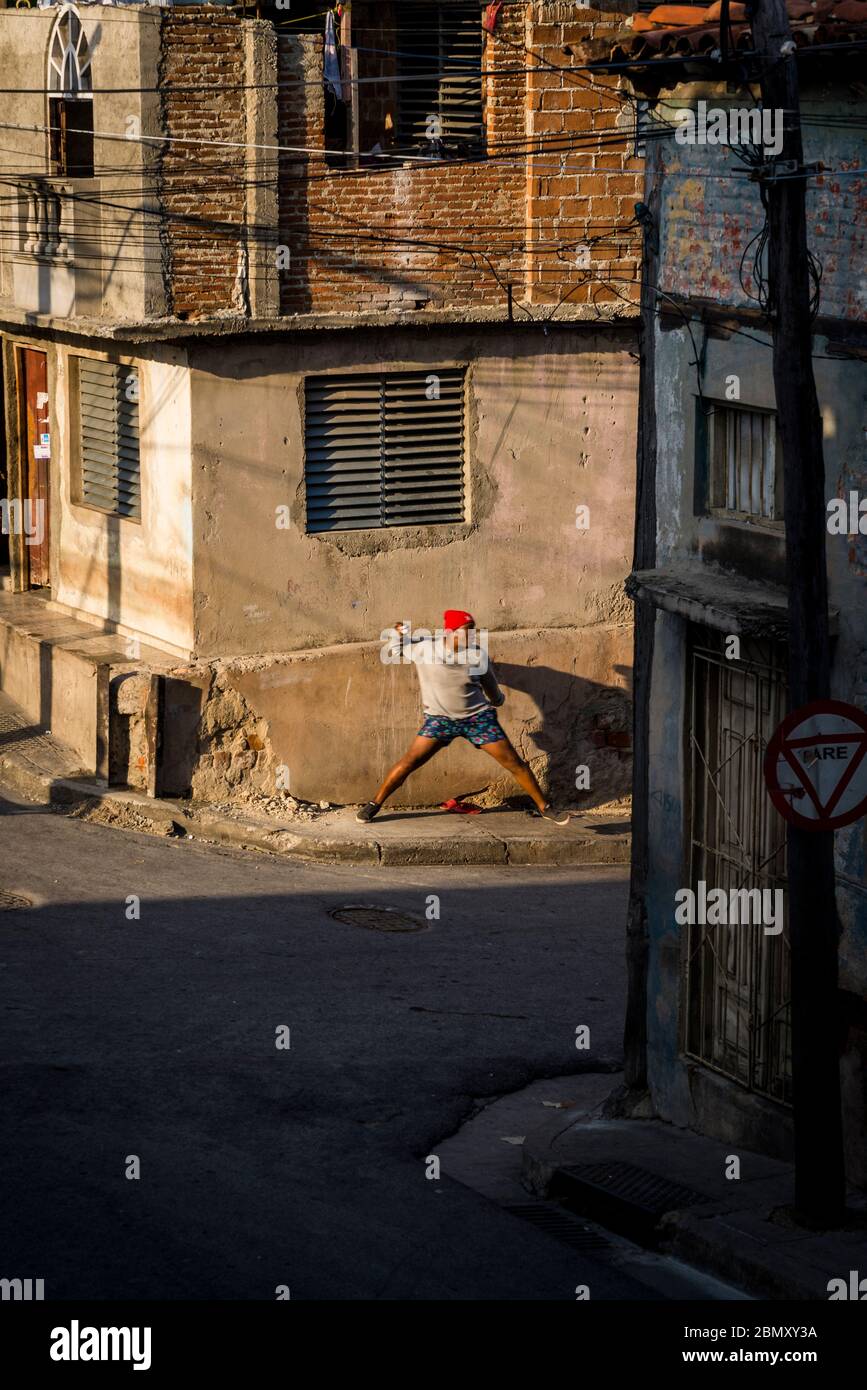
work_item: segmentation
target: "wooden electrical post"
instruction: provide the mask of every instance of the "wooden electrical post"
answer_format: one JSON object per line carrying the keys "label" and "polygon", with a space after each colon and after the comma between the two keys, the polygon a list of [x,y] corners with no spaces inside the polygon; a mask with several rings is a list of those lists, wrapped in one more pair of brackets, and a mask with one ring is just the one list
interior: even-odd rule
{"label": "wooden electrical post", "polygon": [[360,149],[360,118],[358,72],[358,53],[352,43],[352,27],[351,6],[347,5],[343,10],[341,17],[340,41],[343,63],[343,90],[344,100],[348,105],[348,131],[347,150],[350,157],[346,162],[354,167],[358,166],[358,157]]}
{"label": "wooden electrical post", "polygon": [[[624,1080],[630,1090],[641,1091],[647,1088],[647,981],[649,944],[646,897],[649,873],[650,743],[650,711],[656,611],[651,599],[639,591],[634,596],[632,839],[629,907],[626,938],[627,998],[624,1032]],[[656,497],[657,467],[656,381],[655,374],[656,312],[659,251],[660,163],[658,141],[648,141],[645,183],[645,203],[642,212],[643,245],[641,297],[637,472],[633,564],[634,573],[655,568],[657,517]]]}
{"label": "wooden electrical post", "polygon": [[[782,114],[783,147],[763,171],[769,222],[768,265],[769,303],[778,427],[783,459],[789,617],[789,701],[791,710],[830,695],[830,650],[826,562],[826,503],[821,421],[812,366],[812,335],[806,225],[806,175],[804,171],[797,68],[785,0],[755,0],[751,16],[753,46],[758,56],[763,109]],[[836,911],[833,832],[808,832],[789,825],[787,838],[790,930],[796,1213],[811,1225],[838,1225],[845,1212],[838,1035],[838,923]]]}

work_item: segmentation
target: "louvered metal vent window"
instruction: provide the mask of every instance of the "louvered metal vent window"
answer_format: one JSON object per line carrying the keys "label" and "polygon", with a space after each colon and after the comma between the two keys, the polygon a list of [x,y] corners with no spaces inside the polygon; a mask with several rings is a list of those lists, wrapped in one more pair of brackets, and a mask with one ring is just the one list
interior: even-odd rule
{"label": "louvered metal vent window", "polygon": [[79,455],[82,501],[107,512],[133,519],[141,518],[138,390],[139,380],[137,368],[79,357],[77,361],[79,412]]}
{"label": "louvered metal vent window", "polygon": [[430,371],[307,378],[306,387],[305,466],[308,532],[452,523],[464,520],[464,369]]}
{"label": "louvered metal vent window", "polygon": [[484,143],[482,103],[482,66],[483,32],[481,26],[482,11],[479,4],[416,4],[398,10],[398,85],[397,145],[430,149],[438,139],[444,149],[465,154],[482,148]]}

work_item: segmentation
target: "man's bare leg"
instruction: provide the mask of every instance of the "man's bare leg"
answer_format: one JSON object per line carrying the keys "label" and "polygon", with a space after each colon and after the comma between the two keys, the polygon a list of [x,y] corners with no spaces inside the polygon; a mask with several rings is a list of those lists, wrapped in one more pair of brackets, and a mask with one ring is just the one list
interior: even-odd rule
{"label": "man's bare leg", "polygon": [[378,805],[382,805],[388,797],[396,791],[414,771],[428,761],[441,748],[446,745],[438,739],[417,736],[401,759],[391,768],[372,800]]}
{"label": "man's bare leg", "polygon": [[[549,809],[549,805],[529,765],[522,759],[508,739],[508,738],[481,745],[481,749],[495,759],[504,769],[510,773],[522,788],[531,798],[540,814]],[[568,823],[568,814],[564,812],[562,816],[562,823]]]}

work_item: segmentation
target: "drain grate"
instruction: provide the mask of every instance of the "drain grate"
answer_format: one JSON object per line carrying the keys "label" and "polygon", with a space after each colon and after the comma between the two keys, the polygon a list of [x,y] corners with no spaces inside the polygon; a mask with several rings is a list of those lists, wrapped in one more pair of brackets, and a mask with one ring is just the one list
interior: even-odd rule
{"label": "drain grate", "polygon": [[544,1233],[576,1249],[583,1250],[597,1250],[610,1249],[613,1243],[597,1229],[584,1225],[577,1219],[561,1209],[544,1204],[529,1203],[508,1205],[504,1208],[511,1214],[529,1222]]}
{"label": "drain grate", "polygon": [[427,922],[391,908],[374,905],[355,904],[343,906],[329,911],[329,915],[334,919],[343,923],[377,931],[390,933],[423,931],[428,926]]}
{"label": "drain grate", "polygon": [[583,1184],[656,1215],[661,1215],[667,1211],[705,1203],[711,1199],[694,1190],[627,1162],[615,1162],[572,1166],[563,1170]]}
{"label": "drain grate", "polygon": [[0,890],[0,911],[4,911],[22,908],[28,908],[32,906],[31,901],[25,897]]}

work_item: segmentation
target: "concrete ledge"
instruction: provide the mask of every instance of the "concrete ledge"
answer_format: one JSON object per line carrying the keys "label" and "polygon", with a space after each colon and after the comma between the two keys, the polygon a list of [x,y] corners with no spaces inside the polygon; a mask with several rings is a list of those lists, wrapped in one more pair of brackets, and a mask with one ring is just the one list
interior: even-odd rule
{"label": "concrete ledge", "polygon": [[75,754],[75,767],[94,774],[106,752],[107,728],[100,728],[101,710],[106,706],[98,688],[107,682],[109,671],[124,669],[166,669],[176,662],[162,651],[142,644],[134,661],[127,654],[125,638],[108,630],[105,624],[85,623],[53,609],[44,594],[0,592],[0,689],[35,725],[48,730]]}
{"label": "concrete ledge", "polygon": [[[785,591],[715,570],[706,565],[681,564],[664,569],[633,572],[625,582],[626,593],[632,598],[645,597],[656,607],[727,634],[763,637],[784,641],[788,638],[788,599]],[[839,609],[830,609],[829,614],[832,636],[839,628]]]}
{"label": "concrete ledge", "polygon": [[[24,327],[31,331],[48,331],[66,341],[87,337],[124,342],[175,342],[206,337],[275,336],[364,328],[433,328],[443,326],[489,326],[497,331],[538,332],[536,318],[509,317],[505,309],[474,307],[458,309],[405,309],[401,311],[365,311],[353,314],[313,313],[257,318],[232,314],[188,320],[166,317],[125,321],[76,315],[75,319],[23,310],[7,303],[0,307],[0,328],[13,329]],[[622,325],[634,332],[640,306],[619,301],[612,304],[587,305],[566,303],[548,330],[562,333],[582,324],[595,331],[601,327]]]}
{"label": "concrete ledge", "polygon": [[435,840],[428,836],[423,839],[412,837],[391,840],[380,843],[380,862],[386,866],[442,864],[508,864],[507,849],[503,842],[490,838],[450,836],[445,833]]}

